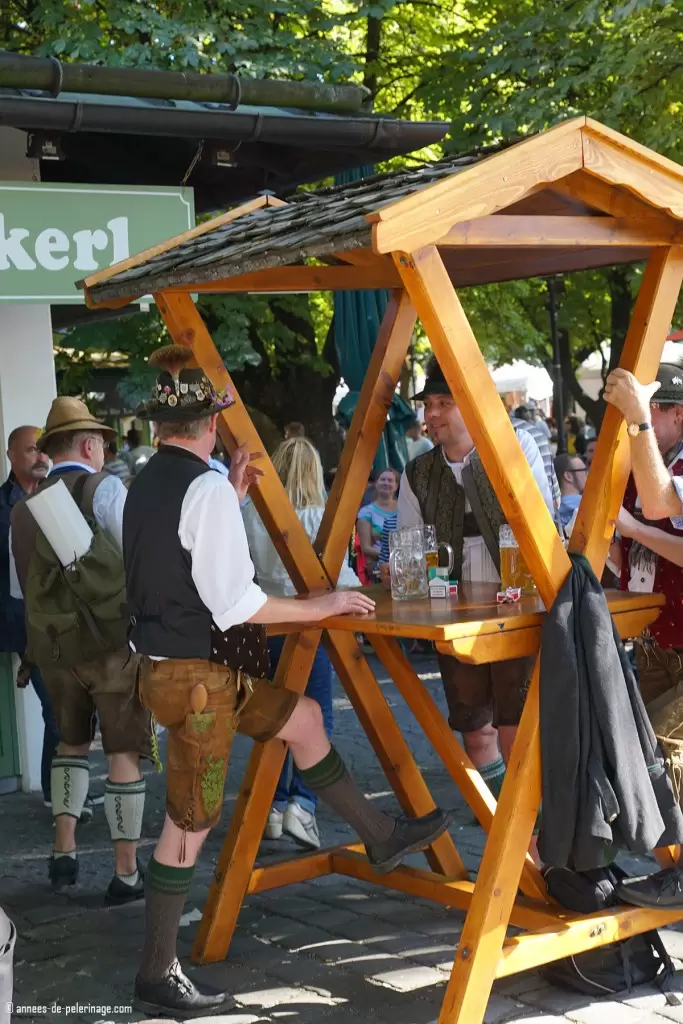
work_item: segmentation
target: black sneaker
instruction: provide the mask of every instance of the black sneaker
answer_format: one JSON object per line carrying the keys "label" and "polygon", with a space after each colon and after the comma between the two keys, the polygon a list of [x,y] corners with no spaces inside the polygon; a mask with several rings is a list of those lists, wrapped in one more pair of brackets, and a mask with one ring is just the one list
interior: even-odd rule
{"label": "black sneaker", "polygon": [[123,905],[140,899],[144,897],[144,873],[139,861],[136,861],[139,877],[137,883],[132,886],[123,881],[115,874],[110,883],[105,895],[104,902],[106,906],[114,906]]}
{"label": "black sneaker", "polygon": [[182,1020],[199,1016],[222,1014],[237,1008],[233,997],[208,985],[200,987],[185,975],[177,958],[167,970],[162,980],[153,982],[143,980],[139,975],[135,978],[133,1005],[135,1009],[148,1014],[161,1015],[171,1015]]}
{"label": "black sneaker", "polygon": [[671,909],[683,909],[683,869],[675,867],[670,867],[650,875],[625,879],[617,886],[616,893],[619,900],[629,904],[641,907],[666,910]]}
{"label": "black sneaker", "polygon": [[79,863],[77,859],[65,854],[54,853],[50,858],[48,865],[48,873],[53,889],[58,890],[66,886],[71,886],[75,884],[77,880],[79,868]]}
{"label": "black sneaker", "polygon": [[393,834],[385,841],[366,846],[366,852],[370,863],[379,874],[388,873],[400,864],[406,855],[418,852],[428,847],[446,831],[451,821],[450,813],[437,808],[427,815],[417,818],[397,817]]}

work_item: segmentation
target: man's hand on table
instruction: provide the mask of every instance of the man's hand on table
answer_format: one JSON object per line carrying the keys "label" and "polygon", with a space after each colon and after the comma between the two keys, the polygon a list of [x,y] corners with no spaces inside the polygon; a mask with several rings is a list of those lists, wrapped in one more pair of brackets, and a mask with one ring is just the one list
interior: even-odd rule
{"label": "man's hand on table", "polygon": [[650,421],[650,403],[653,396],[660,387],[660,383],[656,381],[650,384],[640,384],[631,372],[618,368],[611,372],[607,379],[604,394],[605,401],[617,408],[623,415],[627,423],[642,423]]}
{"label": "man's hand on table", "polygon": [[263,457],[261,452],[248,453],[247,444],[242,444],[233,452],[228,477],[236,491],[240,502],[245,499],[249,486],[258,483],[259,478],[264,475],[262,470],[255,466],[251,465],[252,461]]}
{"label": "man's hand on table", "polygon": [[334,592],[310,599],[315,606],[315,610],[320,613],[315,617],[321,619],[339,615],[364,615],[372,613],[375,609],[375,602],[362,592],[356,591],[344,590]]}

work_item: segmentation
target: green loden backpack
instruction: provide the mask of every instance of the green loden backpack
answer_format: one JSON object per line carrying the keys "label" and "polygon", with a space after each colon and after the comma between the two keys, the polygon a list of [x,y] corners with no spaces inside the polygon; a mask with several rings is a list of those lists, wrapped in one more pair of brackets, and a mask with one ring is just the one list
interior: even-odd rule
{"label": "green loden backpack", "polygon": [[74,667],[125,647],[129,617],[126,601],[124,568],[122,554],[115,540],[96,523],[92,510],[93,493],[105,475],[84,473],[75,483],[72,496],[87,519],[93,532],[93,539],[89,551],[65,569],[62,565],[42,532],[38,530],[35,547],[30,560],[25,594],[27,641],[27,659],[42,669]]}

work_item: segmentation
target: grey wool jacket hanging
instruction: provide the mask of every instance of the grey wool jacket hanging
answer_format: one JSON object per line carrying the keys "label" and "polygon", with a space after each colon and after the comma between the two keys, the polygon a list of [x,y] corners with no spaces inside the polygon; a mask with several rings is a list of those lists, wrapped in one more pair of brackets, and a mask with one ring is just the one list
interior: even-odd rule
{"label": "grey wool jacket hanging", "polygon": [[602,587],[585,558],[572,555],[572,568],[544,621],[542,632],[540,690],[540,724],[543,797],[539,852],[545,864],[582,870],[600,867],[612,860],[618,846],[638,853],[646,853],[658,846],[683,842],[683,815],[674,797],[662,754],[646,713],[630,663],[614,625]]}

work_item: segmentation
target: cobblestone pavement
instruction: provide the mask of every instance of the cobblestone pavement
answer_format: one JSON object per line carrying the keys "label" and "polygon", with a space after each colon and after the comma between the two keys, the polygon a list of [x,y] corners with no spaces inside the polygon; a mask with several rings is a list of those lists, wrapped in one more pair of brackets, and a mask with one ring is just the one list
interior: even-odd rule
{"label": "cobblestone pavement", "polygon": [[[259,1020],[297,1024],[360,1024],[369,1020],[394,1024],[427,1024],[437,1019],[463,919],[462,913],[335,876],[247,898],[227,962],[198,969],[200,978],[227,987],[239,1000],[244,1012],[216,1019],[241,1024]],[[52,843],[52,821],[37,794],[0,797],[2,862],[0,901],[19,929],[15,960],[15,1019],[88,1024],[101,1020],[117,1024],[142,1019],[128,1007],[143,933],[143,904],[104,910],[101,900],[113,868],[102,807],[97,808],[93,822],[79,830],[81,872],[78,885],[66,895],[52,894],[46,879],[46,862]],[[485,1019],[488,1024],[573,1022],[577,1024],[665,1024],[683,1020],[683,1006],[670,1005],[658,988],[645,987],[622,999],[596,1001],[547,986],[537,972],[528,972],[495,984]],[[387,696],[437,802],[455,811],[453,834],[469,868],[476,870],[484,838],[394,687],[375,664]],[[335,690],[335,742],[353,773],[384,809],[396,807],[391,792],[342,690]],[[209,838],[196,874],[180,933],[180,954],[187,959],[224,832],[224,826]],[[147,862],[163,819],[164,779],[150,770],[140,859]],[[251,744],[238,736],[228,779],[223,820],[227,821]],[[348,840],[349,831],[322,807],[318,818],[326,846]],[[431,693],[442,704],[442,694],[434,660],[422,656],[414,662]],[[293,844],[287,839],[261,844],[261,862],[297,852]],[[100,751],[93,755],[93,793],[103,793],[106,766]],[[664,932],[664,940],[672,955],[683,960],[683,928]],[[652,861],[631,858],[629,870],[652,870]]]}

